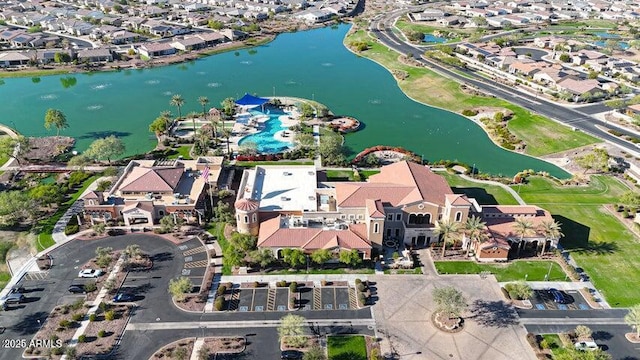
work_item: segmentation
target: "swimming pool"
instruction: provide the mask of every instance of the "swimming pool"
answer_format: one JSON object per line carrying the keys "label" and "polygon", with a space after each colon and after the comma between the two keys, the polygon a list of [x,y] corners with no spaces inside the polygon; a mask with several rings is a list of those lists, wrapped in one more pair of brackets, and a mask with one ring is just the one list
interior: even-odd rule
{"label": "swimming pool", "polygon": [[284,142],[274,138],[274,134],[280,131],[289,129],[282,125],[282,120],[279,120],[279,116],[283,115],[283,112],[275,112],[272,110],[267,114],[257,111],[251,111],[252,115],[269,115],[269,120],[265,121],[263,126],[259,132],[257,133],[246,136],[239,140],[238,145],[240,146],[248,142],[253,142],[257,144],[257,151],[262,154],[272,154],[282,152],[290,149],[294,145],[290,142]]}

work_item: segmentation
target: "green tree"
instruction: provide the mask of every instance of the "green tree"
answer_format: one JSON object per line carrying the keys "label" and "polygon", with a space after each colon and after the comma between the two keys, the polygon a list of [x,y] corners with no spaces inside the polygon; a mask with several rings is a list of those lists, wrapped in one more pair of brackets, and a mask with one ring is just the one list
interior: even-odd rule
{"label": "green tree", "polygon": [[237,232],[234,232],[229,240],[231,244],[232,244],[244,252],[248,252],[256,249],[257,237],[247,234],[241,234]]}
{"label": "green tree", "polygon": [[183,301],[186,293],[188,293],[193,289],[193,285],[190,279],[186,277],[178,277],[180,278],[170,279],[168,291],[173,297],[177,301]]}
{"label": "green tree", "polygon": [[230,148],[230,142],[229,140],[232,134],[232,133],[231,129],[225,128],[223,128],[221,132],[221,134],[225,139],[225,141],[227,145],[227,154],[230,159],[232,155]]}
{"label": "green tree", "polygon": [[466,254],[468,258],[468,256],[472,245],[479,241],[480,236],[484,230],[486,223],[482,221],[480,217],[472,216],[467,218],[467,221],[465,222],[464,229],[467,235],[469,236],[470,240],[467,245],[467,250]]}
{"label": "green tree", "polygon": [[63,200],[63,194],[60,190],[58,186],[54,184],[41,184],[34,187],[29,190],[29,196],[40,204],[44,206],[48,206],[54,203],[61,203]]}
{"label": "green tree", "polygon": [[300,347],[306,343],[306,339],[304,330],[306,319],[301,316],[292,314],[288,314],[280,319],[281,323],[278,329],[279,340],[283,341],[286,339],[287,344],[294,347]]}
{"label": "green tree", "polygon": [[559,60],[563,62],[568,63],[572,60],[570,55],[566,53],[562,53],[559,57]]}
{"label": "green tree", "polygon": [[434,232],[437,235],[442,239],[442,252],[441,257],[444,258],[446,254],[446,245],[453,242],[454,237],[459,231],[459,223],[455,222],[451,222],[447,220],[438,220],[435,227]]}
{"label": "green tree", "polygon": [[450,287],[435,287],[432,292],[432,296],[436,306],[436,311],[450,318],[454,318],[459,317],[462,312],[467,306],[467,301],[461,291],[453,287],[449,286]]}
{"label": "green tree", "polygon": [[589,170],[596,169],[604,172],[608,171],[608,164],[609,156],[608,152],[604,149],[597,148],[584,155],[575,158],[574,160],[578,165],[584,169],[585,175]]}
{"label": "green tree", "polygon": [[583,325],[579,325],[575,328],[574,332],[577,338],[580,339],[590,339],[592,335],[592,330],[588,327]]}
{"label": "green tree", "polygon": [[299,132],[295,134],[295,142],[301,147],[313,147],[315,144],[315,139],[313,135],[314,134]]}
{"label": "green tree", "polygon": [[519,256],[525,237],[528,236],[534,232],[534,226],[530,221],[523,217],[516,217],[514,227],[514,231],[520,238],[518,244],[517,256]]}
{"label": "green tree", "polygon": [[314,117],[315,111],[313,107],[309,104],[305,102],[301,102],[298,106],[298,108],[300,112],[303,119],[310,119]]}
{"label": "green tree", "polygon": [[416,43],[421,43],[424,37],[424,33],[417,31],[412,30],[408,30],[407,32],[406,30],[406,36],[409,41]]}
{"label": "green tree", "polygon": [[177,94],[175,95],[173,95],[170,101],[170,105],[176,107],[178,111],[178,116],[179,120],[182,116],[181,115],[181,109],[182,107],[185,103],[185,101],[181,95]]}
{"label": "green tree", "polygon": [[210,101],[209,101],[208,97],[204,96],[201,96],[197,98],[199,103],[202,107],[203,113],[203,115],[205,118],[206,119],[208,113],[206,110],[207,103],[208,105]]}
{"label": "green tree", "polygon": [[597,79],[599,75],[600,74],[596,71],[590,71],[588,75],[588,79]]}
{"label": "green tree", "polygon": [[346,158],[344,154],[344,150],[342,142],[342,138],[339,136],[322,136],[320,140],[320,144],[318,150],[322,158],[323,163],[327,164],[338,165],[342,165],[346,164]]}
{"label": "green tree", "polygon": [[306,256],[302,250],[295,248],[287,248],[282,250],[283,261],[293,268],[301,267],[306,264]]}
{"label": "green tree", "polygon": [[229,97],[224,99],[221,103],[222,110],[222,114],[224,114],[226,119],[228,119],[232,118],[235,113],[236,110],[235,99],[231,97]]}
{"label": "green tree", "polygon": [[518,281],[518,282],[506,284],[505,288],[508,292],[511,298],[515,300],[523,300],[531,298],[533,294],[533,291],[530,286],[526,283],[522,281]]}
{"label": "green tree", "polygon": [[561,231],[562,224],[554,220],[550,220],[548,221],[544,221],[540,224],[539,229],[545,236],[545,241],[543,242],[543,246],[540,255],[541,256],[544,254],[546,246],[546,241],[552,239],[558,239],[565,235]]}
{"label": "green tree", "polygon": [[228,244],[230,245],[223,251],[224,262],[228,265],[233,267],[243,265],[245,262],[246,253],[232,244]]}
{"label": "green tree", "polygon": [[106,232],[106,225],[103,223],[97,223],[92,226],[93,231],[97,233],[95,234],[102,235]]}
{"label": "green tree", "polygon": [[142,250],[141,250],[139,245],[137,244],[131,244],[126,247],[124,252],[127,258],[130,259],[137,259],[141,257],[142,255]]}
{"label": "green tree", "polygon": [[82,167],[90,163],[91,159],[84,154],[78,154],[80,155],[73,156],[67,163],[68,166],[77,166]]}
{"label": "green tree", "polygon": [[361,264],[362,263],[362,259],[358,250],[354,249],[353,249],[349,251],[340,251],[339,257],[339,261],[351,267],[355,267]]}
{"label": "green tree", "polygon": [[89,147],[85,153],[86,156],[93,159],[102,160],[106,159],[110,165],[111,159],[124,153],[125,149],[124,143],[118,138],[113,135],[107,137],[102,139],[98,139],[91,143]]}
{"label": "green tree", "polygon": [[30,143],[29,139],[23,136],[18,136],[17,138],[13,138],[9,136],[0,137],[0,155],[12,158],[20,165],[21,164],[20,160],[23,159],[24,155],[28,153],[30,149]]}
{"label": "green tree", "polygon": [[320,346],[316,345],[312,347],[309,350],[304,353],[303,360],[326,360],[327,358],[325,352],[325,350]]}
{"label": "green tree", "polygon": [[56,136],[59,136],[60,129],[61,130],[69,127],[66,117],[62,111],[55,109],[49,108],[45,114],[44,125],[48,131],[51,127],[55,127],[57,131]]}
{"label": "green tree", "polygon": [[54,54],[54,62],[57,63],[67,63],[71,61],[71,58],[69,54],[65,52],[58,52]]}
{"label": "green tree", "polygon": [[640,338],[640,305],[635,305],[630,308],[628,313],[625,315],[624,319],[627,325],[628,325],[633,329],[636,331],[636,338]]}
{"label": "green tree", "polygon": [[274,262],[275,258],[273,253],[271,249],[257,249],[248,254],[254,264],[258,264],[261,268],[265,268]]}
{"label": "green tree", "polygon": [[622,99],[614,99],[605,102],[605,105],[616,110],[620,110],[625,108],[627,106],[626,102]]}
{"label": "green tree", "polygon": [[221,201],[219,201],[214,209],[214,213],[215,219],[219,222],[229,223],[233,221],[234,219],[233,214],[231,210],[229,205],[225,202]]}
{"label": "green tree", "polygon": [[319,249],[312,252],[311,256],[311,260],[315,263],[321,265],[323,264],[332,258],[332,255],[330,251],[326,249]]}
{"label": "green tree", "polygon": [[155,133],[156,137],[158,138],[168,130],[168,126],[169,124],[166,118],[159,116],[149,125],[149,131]]}
{"label": "green tree", "polygon": [[0,225],[5,226],[14,226],[21,222],[28,222],[36,215],[36,206],[35,201],[31,198],[27,192],[19,191],[2,191],[0,194]]}
{"label": "green tree", "polygon": [[632,208],[636,208],[640,207],[640,194],[634,191],[626,191],[620,198],[620,203],[621,203]]}
{"label": "green tree", "polygon": [[224,27],[224,23],[221,23],[223,22],[212,19],[211,18],[208,22],[208,27],[215,30],[219,30],[223,28]]}

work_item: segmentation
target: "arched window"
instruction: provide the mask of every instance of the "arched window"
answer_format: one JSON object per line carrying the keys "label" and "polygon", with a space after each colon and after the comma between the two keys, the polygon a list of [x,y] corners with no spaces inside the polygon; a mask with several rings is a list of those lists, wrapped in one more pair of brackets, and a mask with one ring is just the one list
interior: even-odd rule
{"label": "arched window", "polygon": [[462,212],[456,212],[455,219],[456,222],[460,222],[462,218]]}
{"label": "arched window", "polygon": [[417,214],[416,217],[416,224],[423,224],[424,222],[424,215],[422,214]]}
{"label": "arched window", "polygon": [[252,222],[256,222],[257,220],[257,214],[254,213],[252,216]]}
{"label": "arched window", "polygon": [[424,215],[424,223],[426,224],[430,224],[431,222],[431,215],[432,214],[428,213]]}
{"label": "arched window", "polygon": [[415,214],[410,214],[409,217],[408,223],[411,224],[415,224],[416,222],[416,218],[417,218]]}
{"label": "arched window", "polygon": [[244,218],[244,223],[248,223],[249,221],[249,219],[247,215],[245,215]]}

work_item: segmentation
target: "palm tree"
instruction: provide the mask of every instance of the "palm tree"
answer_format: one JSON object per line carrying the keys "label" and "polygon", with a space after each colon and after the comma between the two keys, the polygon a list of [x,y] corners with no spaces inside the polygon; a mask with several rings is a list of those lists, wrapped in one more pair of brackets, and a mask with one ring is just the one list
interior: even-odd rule
{"label": "palm tree", "polygon": [[196,112],[190,112],[187,117],[189,117],[192,119],[192,123],[194,134],[194,138],[196,135],[196,131],[195,120],[198,116],[198,113]]}
{"label": "palm tree", "polygon": [[520,240],[518,244],[517,257],[519,257],[522,245],[524,241],[524,237],[532,233],[534,229],[533,224],[529,221],[522,217],[517,217],[515,221],[514,229],[515,227],[515,233],[520,236]]}
{"label": "palm tree", "polygon": [[545,249],[547,240],[558,239],[565,235],[561,231],[562,224],[554,220],[544,221],[540,224],[539,230],[545,235],[545,238],[540,256],[544,254]]}
{"label": "palm tree", "polygon": [[207,115],[206,106],[209,102],[209,99],[205,96],[200,96],[198,99],[198,101],[202,107],[203,112],[203,116],[205,117],[206,120]]}
{"label": "palm tree", "polygon": [[231,130],[227,128],[224,128],[220,131],[222,132],[222,136],[226,139],[227,147],[227,153],[229,157],[229,159],[231,159],[230,146],[229,139],[231,135]]}
{"label": "palm tree", "polygon": [[179,114],[178,113],[178,118],[181,118],[181,108],[185,103],[185,101],[181,95],[177,94],[175,95],[173,95],[170,102],[170,105],[173,106],[177,107]]}
{"label": "palm tree", "polygon": [[59,135],[60,130],[69,127],[66,117],[62,111],[57,109],[48,109],[45,115],[44,124],[45,128],[49,130],[52,126],[56,128],[57,131],[56,136],[60,136]]}
{"label": "palm tree", "polygon": [[471,241],[467,244],[467,250],[466,255],[468,258],[471,247],[471,244],[478,242],[480,235],[485,228],[486,223],[481,221],[481,218],[474,216],[470,216],[465,223],[465,230],[469,236]]}
{"label": "palm tree", "polygon": [[436,222],[436,226],[434,230],[434,233],[442,238],[442,253],[441,257],[444,258],[445,256],[446,247],[447,243],[451,243],[453,240],[453,236],[459,232],[459,223],[455,222],[451,222],[447,220],[440,220]]}

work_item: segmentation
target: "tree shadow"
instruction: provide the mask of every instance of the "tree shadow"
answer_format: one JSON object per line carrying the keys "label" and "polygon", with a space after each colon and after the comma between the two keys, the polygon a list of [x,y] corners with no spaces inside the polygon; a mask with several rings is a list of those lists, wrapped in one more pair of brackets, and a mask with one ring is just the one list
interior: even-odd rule
{"label": "tree shadow", "polygon": [[114,136],[118,138],[126,137],[132,134],[130,132],[112,131],[91,131],[93,132],[88,132],[78,137],[80,139],[99,139],[108,137],[113,135]]}
{"label": "tree shadow", "polygon": [[151,259],[154,263],[157,262],[169,261],[173,260],[174,257],[172,253],[168,252],[163,252],[161,253],[155,254],[151,256],[150,257],[150,261]]}
{"label": "tree shadow", "polygon": [[619,249],[618,245],[614,242],[589,242],[590,228],[585,225],[560,215],[553,215],[554,219],[562,224],[562,230],[565,235],[561,240],[561,244],[563,248],[570,251],[588,255],[601,255],[612,254],[618,251]]}
{"label": "tree shadow", "polygon": [[597,341],[598,340],[609,340],[613,338],[613,335],[610,333],[606,331],[596,331],[592,333],[592,338]]}
{"label": "tree shadow", "polygon": [[12,325],[12,330],[22,335],[31,335],[36,333],[40,327],[40,324],[44,323],[48,316],[48,313],[40,311],[26,316],[22,318],[22,320],[13,326]]}
{"label": "tree shadow", "polygon": [[469,320],[475,320],[479,325],[487,327],[505,327],[518,324],[519,319],[517,313],[514,308],[502,301],[487,301],[479,299],[474,301],[471,307],[471,316],[465,318]]}
{"label": "tree shadow", "polygon": [[498,205],[498,202],[492,194],[487,193],[486,189],[481,188],[477,187],[452,187],[452,191],[456,194],[462,194],[466,195],[471,198],[474,198],[481,205]]}

